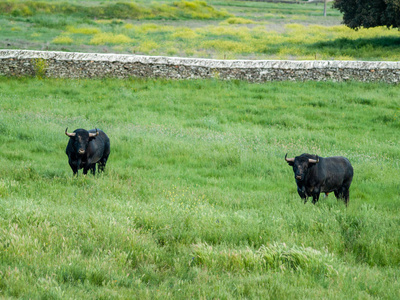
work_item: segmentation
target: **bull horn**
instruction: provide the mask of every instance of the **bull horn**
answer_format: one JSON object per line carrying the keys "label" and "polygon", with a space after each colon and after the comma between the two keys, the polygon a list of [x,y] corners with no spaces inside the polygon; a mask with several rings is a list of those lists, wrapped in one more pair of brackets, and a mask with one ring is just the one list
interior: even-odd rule
{"label": "bull horn", "polygon": [[295,159],[293,158],[287,158],[287,154],[286,152],[285,159],[287,162],[294,162]]}
{"label": "bull horn", "polygon": [[70,137],[73,137],[77,134],[75,133],[69,133],[67,132],[68,128],[68,126],[65,131],[65,134]]}
{"label": "bull horn", "polygon": [[89,137],[95,137],[99,135],[99,133],[96,127],[96,133],[89,133]]}
{"label": "bull horn", "polygon": [[309,163],[318,163],[319,162],[319,158],[320,157],[316,156],[316,159],[309,159]]}

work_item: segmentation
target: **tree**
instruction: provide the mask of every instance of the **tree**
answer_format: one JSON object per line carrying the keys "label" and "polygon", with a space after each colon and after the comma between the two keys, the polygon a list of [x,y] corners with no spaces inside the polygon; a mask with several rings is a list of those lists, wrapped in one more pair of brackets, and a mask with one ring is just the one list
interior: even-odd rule
{"label": "tree", "polygon": [[400,0],[335,0],[333,6],[343,13],[343,23],[349,27],[355,29],[362,27],[367,28],[379,26],[383,26],[399,28],[400,26]]}

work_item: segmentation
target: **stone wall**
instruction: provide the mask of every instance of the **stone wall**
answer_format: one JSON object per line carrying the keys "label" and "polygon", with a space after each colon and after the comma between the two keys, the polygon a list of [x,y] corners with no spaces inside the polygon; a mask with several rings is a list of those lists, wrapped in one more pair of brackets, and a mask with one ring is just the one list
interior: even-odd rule
{"label": "stone wall", "polygon": [[245,80],[251,82],[258,82],[291,80],[304,81],[308,80],[323,81],[327,80],[336,81],[352,80],[369,82],[380,81],[391,83],[400,83],[400,62],[334,61],[287,61],[265,60],[220,60],[189,58],[181,58],[110,54],[55,52],[20,50],[0,50],[0,75],[7,76],[33,76],[38,75],[47,77],[66,78],[95,78],[114,77],[118,78],[141,77],[181,79],[212,78]]}

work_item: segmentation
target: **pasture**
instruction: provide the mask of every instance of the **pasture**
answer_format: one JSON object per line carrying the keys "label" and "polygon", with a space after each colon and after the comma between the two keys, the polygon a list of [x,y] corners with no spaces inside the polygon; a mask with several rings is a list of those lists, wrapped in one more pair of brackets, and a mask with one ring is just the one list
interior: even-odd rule
{"label": "pasture", "polygon": [[[400,89],[394,85],[347,82],[281,82],[254,84],[237,81],[203,80],[182,81],[133,79],[75,80],[0,77],[0,296],[5,298],[42,299],[166,299],[236,299],[400,299],[400,293],[400,147]],[[48,1],[1,1],[0,6],[0,48],[120,53],[235,59],[310,59],[399,60],[398,31],[382,28],[354,31],[342,26],[340,13],[328,7],[328,17],[322,17],[322,4],[281,4],[241,1],[137,1],[122,5],[116,1]],[[292,170],[283,159],[286,153],[291,157],[304,152],[325,156],[344,155],[351,161],[355,171],[348,209],[331,194],[314,205],[303,203],[297,193]],[[111,154],[104,174],[73,177],[64,151],[69,139],[64,133],[66,127],[104,130],[111,139]]]}
{"label": "pasture", "polygon": [[106,53],[119,53],[228,59],[287,59],[328,60],[400,60],[398,30],[381,27],[354,31],[341,24],[342,17],[339,11],[333,9],[328,5],[327,17],[322,16],[323,4],[282,4],[261,2],[220,0],[202,1],[158,1],[152,2],[140,0],[129,4],[122,4],[115,1],[108,1],[104,3],[97,1],[80,2],[76,1],[4,1],[0,3],[0,48],[9,49],[48,50]]}
{"label": "pasture", "polygon": [[[281,82],[253,84],[237,81],[204,80],[182,81],[130,79],[126,80],[66,80],[26,78],[14,79],[0,77],[0,295],[7,298],[34,298],[53,299],[70,298],[161,299],[167,297],[182,299],[198,298],[327,299],[398,299],[400,295],[400,194],[400,149],[398,145],[400,122],[400,90],[398,86],[381,84],[316,82]],[[283,159],[287,151],[291,157],[306,152],[322,156],[341,155],[348,157],[355,170],[348,209],[332,196],[321,198],[317,205],[303,204],[297,193],[292,170]],[[111,154],[104,175],[73,177],[64,151],[69,138],[63,133],[67,126],[71,130],[81,127],[88,129],[96,127],[103,129],[111,138]]]}

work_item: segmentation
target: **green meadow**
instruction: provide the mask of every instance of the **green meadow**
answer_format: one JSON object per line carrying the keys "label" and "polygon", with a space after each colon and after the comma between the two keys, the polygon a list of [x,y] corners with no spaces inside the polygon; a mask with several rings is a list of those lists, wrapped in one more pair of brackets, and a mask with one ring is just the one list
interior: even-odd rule
{"label": "green meadow", "polygon": [[323,3],[307,4],[300,0],[300,4],[288,4],[231,0],[189,1],[178,1],[109,1],[105,2],[95,1],[1,1],[0,6],[0,48],[8,49],[55,50],[60,51],[124,53],[132,54],[195,57],[223,59],[260,59],[333,60],[400,60],[400,47],[398,30],[380,27],[355,31],[340,24],[343,16],[328,3],[327,16],[323,17]]}
{"label": "green meadow", "polygon": [[[379,83],[335,82],[277,82],[254,84],[238,81],[202,80],[175,81],[160,79],[52,79],[38,78],[0,78],[0,297],[11,299],[228,299],[400,299],[400,147],[400,90],[398,86]],[[400,60],[398,31],[381,27],[354,31],[341,25],[342,14],[328,6],[327,17],[322,16],[322,4],[283,4],[234,0],[186,1],[52,1],[0,1],[0,49],[20,49],[177,56],[225,59],[267,59]],[[305,152],[325,156],[344,155],[351,161],[355,171],[348,208],[333,196],[321,197],[317,204],[303,203],[297,193],[292,170],[284,160],[285,154],[296,156]],[[111,153],[104,174],[73,177],[65,153],[68,138],[64,133],[66,126],[70,130],[100,128],[111,138]]]}
{"label": "green meadow", "polygon": [[[5,298],[40,299],[194,299],[398,299],[400,295],[400,194],[400,149],[398,145],[400,122],[400,89],[394,85],[358,83],[280,82],[253,84],[237,81],[201,80],[183,81],[131,79],[127,80],[66,80],[27,78],[16,79],[0,77],[0,295]],[[285,152],[294,157],[305,151],[323,156],[340,155],[348,157],[355,170],[348,209],[331,195],[315,204],[303,204],[296,191],[293,172],[284,160]],[[69,138],[63,133],[66,127],[71,131],[77,128],[101,128],[110,136],[111,154],[104,174],[73,177],[64,151]]]}

